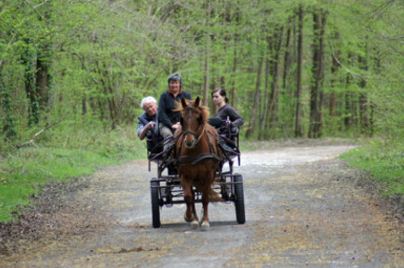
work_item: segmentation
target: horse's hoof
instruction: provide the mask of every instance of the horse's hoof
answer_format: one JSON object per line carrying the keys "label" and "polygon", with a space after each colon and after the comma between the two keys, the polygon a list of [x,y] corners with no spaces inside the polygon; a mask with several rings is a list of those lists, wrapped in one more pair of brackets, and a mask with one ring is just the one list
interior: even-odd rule
{"label": "horse's hoof", "polygon": [[188,218],[186,215],[186,212],[184,215],[184,220],[189,223],[193,221],[193,217]]}
{"label": "horse's hoof", "polygon": [[205,221],[203,222],[202,222],[201,226],[201,230],[204,231],[205,231],[209,230],[210,226],[209,222]]}
{"label": "horse's hoof", "polygon": [[199,225],[199,224],[197,220],[193,220],[191,223],[191,228],[193,229],[197,229]]}

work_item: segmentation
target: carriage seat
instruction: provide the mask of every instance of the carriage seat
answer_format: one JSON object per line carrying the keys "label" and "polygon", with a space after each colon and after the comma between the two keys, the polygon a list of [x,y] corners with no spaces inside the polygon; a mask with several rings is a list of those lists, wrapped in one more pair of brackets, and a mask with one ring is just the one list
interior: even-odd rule
{"label": "carriage seat", "polygon": [[230,124],[225,124],[220,128],[218,129],[219,137],[219,146],[221,147],[227,158],[232,159],[236,157],[239,157],[240,153],[239,148],[239,128],[236,127]]}

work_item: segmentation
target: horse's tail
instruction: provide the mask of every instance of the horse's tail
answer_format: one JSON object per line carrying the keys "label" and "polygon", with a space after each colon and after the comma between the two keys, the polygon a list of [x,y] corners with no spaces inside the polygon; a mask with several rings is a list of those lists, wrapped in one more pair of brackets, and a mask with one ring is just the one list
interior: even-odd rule
{"label": "horse's tail", "polygon": [[209,198],[209,202],[218,202],[223,201],[223,200],[219,194],[211,188],[209,188],[209,192],[208,194]]}

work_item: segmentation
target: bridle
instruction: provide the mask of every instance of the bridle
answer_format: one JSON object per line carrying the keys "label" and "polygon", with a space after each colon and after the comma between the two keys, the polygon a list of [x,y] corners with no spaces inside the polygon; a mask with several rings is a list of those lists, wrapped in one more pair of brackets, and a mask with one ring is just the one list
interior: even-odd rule
{"label": "bridle", "polygon": [[183,136],[184,138],[184,142],[183,140],[184,144],[186,140],[185,137],[188,135],[192,135],[194,138],[193,142],[191,146],[187,146],[187,144],[185,144],[187,148],[190,149],[194,148],[200,141],[202,137],[202,136],[205,132],[206,126],[206,124],[201,124],[198,128],[198,129],[202,127],[202,131],[201,129],[199,136],[198,133],[190,130],[186,130],[182,132],[180,136]]}

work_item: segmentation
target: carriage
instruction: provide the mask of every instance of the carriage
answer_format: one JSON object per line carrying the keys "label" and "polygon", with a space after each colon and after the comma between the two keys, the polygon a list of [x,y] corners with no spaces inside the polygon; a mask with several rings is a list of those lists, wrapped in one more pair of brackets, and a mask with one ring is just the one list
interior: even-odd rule
{"label": "carriage", "polygon": [[[240,166],[239,136],[238,131],[233,131],[230,124],[226,123],[219,133],[222,144],[221,149],[224,157],[221,159],[215,174],[215,178],[211,188],[214,192],[216,201],[230,203],[234,203],[237,223],[241,224],[245,224],[245,215],[243,181],[242,175],[233,172],[233,167],[236,161]],[[181,185],[181,181],[172,158],[165,156],[162,152],[156,153],[148,151],[149,171],[151,170],[151,161],[157,164],[157,176],[152,178],[150,182],[152,225],[155,229],[161,227],[160,214],[161,207],[170,207],[175,204],[181,204],[185,203],[184,189]],[[203,202],[202,194],[193,186],[194,198],[194,202],[199,203]]]}

